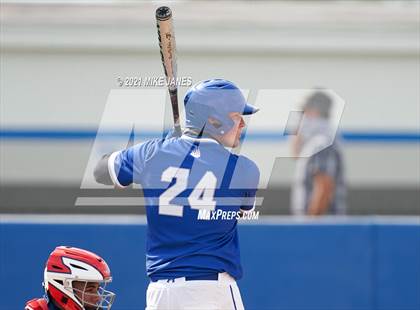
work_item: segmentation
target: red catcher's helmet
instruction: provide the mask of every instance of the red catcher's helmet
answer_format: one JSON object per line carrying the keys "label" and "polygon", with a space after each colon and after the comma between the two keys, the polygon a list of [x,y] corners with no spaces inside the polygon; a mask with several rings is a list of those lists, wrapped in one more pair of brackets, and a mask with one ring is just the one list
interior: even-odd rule
{"label": "red catcher's helmet", "polygon": [[[65,246],[59,246],[49,256],[44,273],[44,286],[45,290],[54,303],[61,307],[64,310],[110,309],[115,298],[115,294],[105,289],[106,284],[112,281],[110,270],[106,262],[99,256],[91,252],[77,248]],[[92,292],[84,292],[89,282],[90,286],[92,282],[99,287]],[[75,282],[77,282],[78,288],[74,287]]]}

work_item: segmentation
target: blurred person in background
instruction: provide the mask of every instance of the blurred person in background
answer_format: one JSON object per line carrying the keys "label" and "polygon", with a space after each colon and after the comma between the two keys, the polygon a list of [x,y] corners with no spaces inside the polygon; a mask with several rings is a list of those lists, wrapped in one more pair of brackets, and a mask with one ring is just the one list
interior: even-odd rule
{"label": "blurred person in background", "polygon": [[292,152],[296,160],[295,176],[291,194],[291,210],[293,215],[304,215],[317,216],[329,214],[330,215],[341,215],[345,214],[346,208],[345,195],[346,197],[346,189],[344,181],[344,166],[342,156],[339,145],[334,136],[336,131],[331,127],[330,120],[330,113],[333,102],[332,98],[326,92],[319,90],[315,90],[305,101],[303,108],[303,115],[298,132],[294,138],[292,144]]}

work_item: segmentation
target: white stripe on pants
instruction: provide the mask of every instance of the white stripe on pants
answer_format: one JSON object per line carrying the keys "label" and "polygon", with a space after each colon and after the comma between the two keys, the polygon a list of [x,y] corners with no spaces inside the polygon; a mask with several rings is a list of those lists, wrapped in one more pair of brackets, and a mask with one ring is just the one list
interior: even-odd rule
{"label": "white stripe on pants", "polygon": [[228,273],[219,273],[219,280],[201,280],[185,281],[185,278],[179,278],[172,280],[160,280],[156,282],[151,282],[148,287],[147,292],[147,303],[146,310],[174,310],[183,309],[196,310],[200,309],[215,310],[243,310],[244,308],[241,297],[240,292],[235,280]]}

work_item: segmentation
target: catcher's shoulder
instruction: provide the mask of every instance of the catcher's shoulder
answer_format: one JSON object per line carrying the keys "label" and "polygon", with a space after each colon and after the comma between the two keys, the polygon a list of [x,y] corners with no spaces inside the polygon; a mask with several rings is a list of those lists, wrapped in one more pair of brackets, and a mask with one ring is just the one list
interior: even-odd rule
{"label": "catcher's shoulder", "polygon": [[25,306],[25,310],[49,310],[48,303],[46,299],[44,298],[35,298],[28,301]]}

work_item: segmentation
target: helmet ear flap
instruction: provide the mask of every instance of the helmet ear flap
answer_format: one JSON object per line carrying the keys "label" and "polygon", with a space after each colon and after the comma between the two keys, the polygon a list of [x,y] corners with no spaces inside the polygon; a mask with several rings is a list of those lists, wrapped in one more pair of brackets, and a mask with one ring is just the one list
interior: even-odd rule
{"label": "helmet ear flap", "polygon": [[208,118],[206,125],[206,131],[212,134],[221,135],[225,134],[226,133],[233,127],[234,123],[231,119],[227,118],[221,120],[218,118],[214,118],[216,117],[212,116]]}
{"label": "helmet ear flap", "polygon": [[67,310],[83,310],[83,308],[79,302],[77,302],[61,291],[57,288],[50,284],[50,288],[47,294],[50,297],[64,309]]}
{"label": "helmet ear flap", "polygon": [[218,128],[222,127],[222,123],[218,120],[212,117],[209,117],[208,119],[208,123],[217,129],[220,129]]}
{"label": "helmet ear flap", "polygon": [[223,135],[225,132],[223,128],[224,127],[222,122],[219,120],[213,117],[209,117],[206,123],[206,131],[210,133],[219,135]]}

